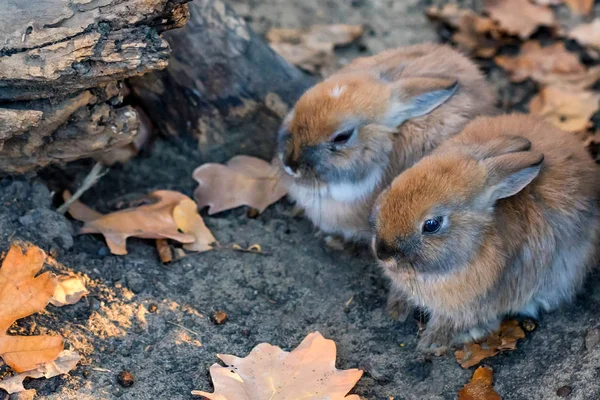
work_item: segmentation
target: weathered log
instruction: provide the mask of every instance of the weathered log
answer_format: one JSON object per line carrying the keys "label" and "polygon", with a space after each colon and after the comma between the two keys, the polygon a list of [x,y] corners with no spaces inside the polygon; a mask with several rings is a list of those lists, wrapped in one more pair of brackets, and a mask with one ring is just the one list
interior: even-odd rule
{"label": "weathered log", "polygon": [[197,0],[190,4],[190,19],[184,28],[164,34],[172,49],[169,65],[165,70],[153,72],[142,77],[129,80],[133,92],[160,131],[169,135],[190,134],[198,138],[201,148],[211,152],[215,145],[220,145],[222,156],[243,152],[249,154],[267,156],[271,152],[276,131],[281,119],[297,99],[314,81],[278,56],[264,41],[256,36],[242,19],[236,16],[230,7],[219,0]]}
{"label": "weathered log", "polygon": [[0,172],[20,173],[55,162],[61,162],[89,156],[97,152],[131,142],[138,129],[139,121],[133,108],[122,105],[123,89],[120,80],[166,67],[170,50],[167,43],[159,34],[164,30],[182,26],[188,17],[186,0],[8,0],[0,10],[2,21],[0,25]]}

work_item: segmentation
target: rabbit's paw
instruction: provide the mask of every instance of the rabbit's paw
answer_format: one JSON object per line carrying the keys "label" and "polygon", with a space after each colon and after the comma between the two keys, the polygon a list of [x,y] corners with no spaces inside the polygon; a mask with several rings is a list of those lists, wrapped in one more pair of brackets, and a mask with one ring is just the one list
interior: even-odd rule
{"label": "rabbit's paw", "polygon": [[388,296],[387,301],[387,305],[386,309],[391,318],[397,320],[401,322],[405,322],[409,315],[414,311],[414,307],[409,301],[405,294],[397,289],[392,288]]}
{"label": "rabbit's paw", "polygon": [[446,327],[434,326],[426,328],[419,341],[417,347],[420,351],[438,356],[445,355],[449,350],[453,342],[454,332],[450,329]]}

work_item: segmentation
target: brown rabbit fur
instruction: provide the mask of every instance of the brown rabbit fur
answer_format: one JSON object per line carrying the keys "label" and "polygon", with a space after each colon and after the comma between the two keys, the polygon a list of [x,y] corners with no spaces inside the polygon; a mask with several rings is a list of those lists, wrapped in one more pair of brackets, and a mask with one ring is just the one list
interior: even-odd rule
{"label": "brown rabbit fur", "polygon": [[397,315],[405,316],[414,305],[424,307],[431,315],[420,344],[421,349],[430,350],[481,337],[496,327],[503,315],[518,313],[534,316],[540,310],[547,311],[572,298],[581,287],[587,273],[597,262],[600,221],[599,201],[600,183],[598,168],[575,137],[533,117],[521,115],[508,115],[496,117],[482,117],[471,122],[462,133],[447,141],[434,152],[396,178],[388,190],[382,193],[375,206],[373,248],[387,276],[391,278],[392,288],[388,304]]}
{"label": "brown rabbit fur", "polygon": [[374,201],[379,193],[401,172],[412,165],[446,139],[457,133],[474,117],[494,113],[494,96],[477,67],[469,59],[447,46],[432,44],[423,44],[386,51],[375,56],[359,59],[309,90],[301,97],[281,126],[277,156],[282,170],[294,177],[289,192],[313,222],[325,232],[340,235],[347,239],[369,239],[371,235],[368,219]]}

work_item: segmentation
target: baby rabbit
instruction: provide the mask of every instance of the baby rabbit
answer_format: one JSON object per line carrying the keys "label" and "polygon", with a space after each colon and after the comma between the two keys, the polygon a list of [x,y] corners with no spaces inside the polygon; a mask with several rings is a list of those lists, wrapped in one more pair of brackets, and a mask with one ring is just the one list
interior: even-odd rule
{"label": "baby rabbit", "polygon": [[494,112],[494,96],[477,67],[468,59],[448,46],[432,44],[422,44],[383,52],[375,56],[359,59],[306,92],[285,119],[279,133],[277,156],[281,168],[292,177],[289,195],[304,209],[307,216],[325,233],[342,236],[347,240],[370,239],[371,233],[368,221],[373,203],[379,193],[401,172],[412,165],[446,139],[459,132],[472,118]]}
{"label": "baby rabbit", "polygon": [[503,315],[517,313],[533,316],[540,310],[547,311],[572,298],[581,286],[587,273],[597,262],[600,232],[600,187],[599,170],[576,138],[544,122],[525,115],[507,115],[496,117],[481,117],[468,124],[464,131],[447,142],[395,179],[389,188],[380,195],[374,209],[375,232],[372,243],[373,249],[393,287],[388,305],[400,316],[405,316],[414,305],[424,307],[431,315],[418,347],[427,351],[443,351],[444,346],[479,338],[496,328]]}

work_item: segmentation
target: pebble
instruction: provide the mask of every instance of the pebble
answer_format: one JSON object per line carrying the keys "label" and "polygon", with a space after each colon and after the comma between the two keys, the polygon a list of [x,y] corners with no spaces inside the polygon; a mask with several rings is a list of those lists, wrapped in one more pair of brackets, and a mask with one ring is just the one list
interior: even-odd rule
{"label": "pebble", "polygon": [[523,329],[528,332],[530,332],[534,331],[537,327],[536,322],[533,320],[528,318],[524,320],[523,320],[521,324]]}
{"label": "pebble", "polygon": [[158,307],[157,306],[156,304],[152,303],[150,304],[149,304],[148,308],[148,312],[150,313],[154,313],[156,312]]}
{"label": "pebble", "polygon": [[117,382],[123,387],[131,387],[134,383],[134,377],[129,371],[125,370],[124,370],[119,373],[119,374],[117,378]]}
{"label": "pebble", "polygon": [[220,325],[221,325],[226,322],[227,318],[228,318],[226,313],[223,311],[217,311],[212,314],[211,319],[215,324]]}
{"label": "pebble", "polygon": [[600,329],[598,328],[593,328],[595,329],[590,329],[587,334],[585,340],[585,346],[588,351],[590,351],[596,347],[600,344]]}
{"label": "pebble", "polygon": [[562,397],[564,398],[569,396],[572,392],[572,387],[567,385],[560,387],[556,392],[557,396]]}

